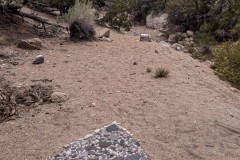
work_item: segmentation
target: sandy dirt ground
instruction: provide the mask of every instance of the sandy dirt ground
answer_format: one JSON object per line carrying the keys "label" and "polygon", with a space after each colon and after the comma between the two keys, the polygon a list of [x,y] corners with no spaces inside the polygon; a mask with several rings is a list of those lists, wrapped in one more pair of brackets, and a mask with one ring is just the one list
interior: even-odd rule
{"label": "sandy dirt ground", "polygon": [[[111,36],[114,42],[97,42],[75,43],[57,39],[43,39],[46,49],[30,53],[26,56],[22,57],[25,63],[16,67],[7,63],[0,71],[9,80],[17,84],[30,84],[31,80],[48,79],[61,86],[59,90],[68,94],[70,98],[67,102],[60,104],[48,104],[31,109],[30,112],[15,120],[6,122],[0,124],[0,160],[36,160],[45,159],[58,153],[62,150],[64,145],[76,140],[112,122],[116,121],[133,133],[135,138],[139,139],[144,150],[148,153],[152,160],[240,160],[240,95],[238,91],[232,90],[228,83],[220,80],[206,64],[192,58],[186,53],[178,52],[154,42],[139,42],[138,36],[120,34],[112,31]],[[145,72],[148,66],[154,70],[158,67],[169,67],[170,73],[167,78],[159,79],[154,78],[154,72],[150,73]],[[37,54],[43,54],[46,59],[45,63],[40,65],[31,65],[32,61]],[[155,53],[156,49],[160,53]],[[137,65],[132,64],[137,61]]]}

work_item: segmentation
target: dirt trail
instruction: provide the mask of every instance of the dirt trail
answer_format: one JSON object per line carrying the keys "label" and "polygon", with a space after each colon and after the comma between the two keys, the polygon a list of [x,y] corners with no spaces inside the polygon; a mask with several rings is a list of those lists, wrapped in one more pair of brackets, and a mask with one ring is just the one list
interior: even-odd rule
{"label": "dirt trail", "polygon": [[[24,84],[34,80],[47,78],[62,86],[61,90],[70,95],[70,100],[62,105],[52,104],[41,106],[30,111],[30,113],[19,119],[0,124],[0,160],[21,160],[25,159],[32,160],[45,159],[56,154],[61,151],[64,145],[114,121],[120,122],[123,126],[133,133],[135,137],[141,140],[141,145],[153,160],[188,160],[196,159],[217,160],[237,160],[240,156],[240,94],[232,92],[230,85],[220,80],[207,65],[191,58],[189,55],[166,48],[155,42],[148,43],[138,42],[139,37],[119,34],[112,31],[113,42],[100,42],[72,43],[61,40],[44,40],[47,49],[39,52],[30,54],[25,59],[26,63],[21,66],[12,66],[8,65],[0,71],[5,74],[8,80]],[[154,73],[146,73],[147,67],[156,68],[160,66],[168,67],[170,71],[169,77],[161,79],[154,79]],[[31,65],[33,57],[38,54],[43,54],[46,58],[46,63],[36,66]],[[90,107],[93,102],[95,106]],[[137,65],[132,64],[137,61]],[[16,76],[11,75],[16,72]],[[155,50],[159,51],[158,55]]]}

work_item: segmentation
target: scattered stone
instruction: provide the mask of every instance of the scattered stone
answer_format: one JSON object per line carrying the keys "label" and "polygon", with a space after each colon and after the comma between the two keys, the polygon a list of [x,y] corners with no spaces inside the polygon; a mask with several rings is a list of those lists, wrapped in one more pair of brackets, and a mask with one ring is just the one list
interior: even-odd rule
{"label": "scattered stone", "polygon": [[67,94],[60,92],[54,92],[51,96],[51,101],[55,103],[59,103],[67,101],[69,98]]}
{"label": "scattered stone", "polygon": [[99,36],[99,38],[105,37],[108,38],[110,37],[110,30],[106,28],[105,28],[101,30]]}
{"label": "scattered stone", "polygon": [[190,30],[189,30],[186,32],[189,37],[193,37],[194,36],[194,32]]}
{"label": "scattered stone", "polygon": [[160,52],[158,50],[154,50],[156,51],[154,52],[158,54]]}
{"label": "scattered stone", "polygon": [[18,44],[18,48],[29,50],[41,50],[43,46],[42,45],[42,41],[38,38],[32,38],[34,39],[21,40]]}
{"label": "scattered stone", "polygon": [[137,65],[137,62],[134,62],[133,65]]}
{"label": "scattered stone", "polygon": [[141,34],[140,37],[140,41],[142,41],[151,42],[152,40],[150,35],[148,34]]}
{"label": "scattered stone", "polygon": [[38,55],[37,57],[36,55],[34,62],[33,60],[33,64],[40,64],[44,63],[44,56],[42,55]]}

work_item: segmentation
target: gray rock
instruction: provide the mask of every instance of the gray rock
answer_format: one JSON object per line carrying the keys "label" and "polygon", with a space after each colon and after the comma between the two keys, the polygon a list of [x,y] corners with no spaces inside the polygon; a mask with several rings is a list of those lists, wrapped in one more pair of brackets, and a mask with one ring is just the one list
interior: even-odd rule
{"label": "gray rock", "polygon": [[101,141],[100,143],[99,141],[99,146],[102,148],[106,148],[112,145],[112,142]]}
{"label": "gray rock", "polygon": [[37,57],[36,55],[34,62],[33,60],[33,64],[40,64],[44,63],[44,56],[42,55],[38,55]]}
{"label": "gray rock", "polygon": [[190,30],[189,30],[186,32],[189,37],[193,37],[194,36],[194,32]]}
{"label": "gray rock", "polygon": [[124,157],[116,157],[111,160],[124,160]]}
{"label": "gray rock", "polygon": [[141,34],[140,37],[140,41],[142,41],[151,42],[152,40],[150,35],[148,34]]}
{"label": "gray rock", "polygon": [[117,135],[111,134],[108,138],[113,141],[117,141],[119,138]]}
{"label": "gray rock", "polygon": [[69,98],[67,94],[60,92],[54,92],[51,96],[51,101],[55,103],[59,103],[67,101]]}
{"label": "gray rock", "polygon": [[139,160],[143,157],[141,155],[137,153],[138,154],[127,156],[125,160]]}
{"label": "gray rock", "polygon": [[110,126],[106,127],[106,131],[110,132],[117,131],[119,130],[118,126],[115,124],[111,124]]}
{"label": "gray rock", "polygon": [[165,47],[171,47],[171,44],[168,43],[164,41],[160,41],[160,44]]}

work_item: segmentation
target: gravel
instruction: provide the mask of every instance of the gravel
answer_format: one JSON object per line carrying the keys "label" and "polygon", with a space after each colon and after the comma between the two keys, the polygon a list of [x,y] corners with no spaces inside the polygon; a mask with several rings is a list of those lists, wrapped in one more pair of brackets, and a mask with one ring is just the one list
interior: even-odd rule
{"label": "gravel", "polygon": [[85,137],[74,142],[67,146],[64,151],[53,157],[49,158],[49,160],[150,160],[150,159],[140,146],[140,142],[132,138],[132,134],[122,127],[115,122],[100,129],[95,130],[95,132],[86,136]]}

